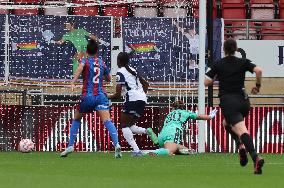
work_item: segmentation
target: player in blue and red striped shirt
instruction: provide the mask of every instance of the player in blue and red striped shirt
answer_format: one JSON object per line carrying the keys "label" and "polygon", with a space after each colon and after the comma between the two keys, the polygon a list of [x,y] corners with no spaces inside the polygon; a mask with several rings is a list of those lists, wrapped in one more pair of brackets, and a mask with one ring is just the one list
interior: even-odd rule
{"label": "player in blue and red striped shirt", "polygon": [[109,108],[109,103],[106,92],[103,86],[103,80],[110,81],[111,77],[109,70],[105,64],[102,59],[97,56],[98,48],[98,44],[94,40],[90,40],[87,46],[87,51],[88,57],[82,59],[76,72],[74,78],[72,82],[72,91],[74,90],[76,82],[82,72],[83,76],[83,82],[82,95],[80,99],[80,102],[75,112],[75,116],[70,130],[70,139],[69,144],[65,151],[61,152],[61,157],[66,157],[70,153],[74,151],[74,142],[77,135],[83,113],[87,113],[91,112],[96,111],[100,117],[104,125],[108,130],[112,139],[113,144],[115,147],[115,158],[121,158],[121,149],[118,140],[118,134],[116,129],[110,117]]}

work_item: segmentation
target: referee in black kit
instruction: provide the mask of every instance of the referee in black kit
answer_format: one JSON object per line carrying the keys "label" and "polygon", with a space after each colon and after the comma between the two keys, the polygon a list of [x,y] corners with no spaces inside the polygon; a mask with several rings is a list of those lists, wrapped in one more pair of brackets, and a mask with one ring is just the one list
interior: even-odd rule
{"label": "referee in black kit", "polygon": [[256,73],[256,85],[252,89],[252,94],[256,94],[259,92],[261,85],[261,80],[262,72],[261,68],[250,62],[252,61],[245,58],[239,58],[234,56],[237,49],[237,45],[236,41],[232,39],[229,39],[224,42],[224,47],[225,57],[221,59],[215,63],[208,69],[204,83],[206,87],[213,84],[214,80],[219,80],[219,91],[220,105],[222,112],[224,116],[223,124],[225,128],[231,135],[233,139],[234,139],[239,150],[240,162],[241,166],[245,166],[248,162],[247,153],[248,151],[254,163],[254,174],[262,174],[262,168],[264,164],[264,159],[258,156],[255,150],[252,137],[249,134],[247,129],[245,125],[244,118],[248,115],[250,107],[250,102],[247,94],[246,94],[244,86],[245,74],[248,70],[252,73]]}

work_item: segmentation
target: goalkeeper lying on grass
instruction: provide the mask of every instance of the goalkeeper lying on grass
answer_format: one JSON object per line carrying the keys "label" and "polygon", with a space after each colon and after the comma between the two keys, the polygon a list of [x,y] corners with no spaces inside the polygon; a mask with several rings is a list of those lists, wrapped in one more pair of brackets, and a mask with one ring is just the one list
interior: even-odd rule
{"label": "goalkeeper lying on grass", "polygon": [[149,155],[153,156],[160,155],[186,154],[189,154],[189,149],[182,145],[180,145],[181,139],[182,134],[184,130],[184,123],[188,121],[189,119],[200,120],[210,120],[214,118],[217,112],[216,108],[209,114],[211,115],[197,115],[197,114],[190,111],[184,110],[185,106],[183,102],[181,101],[177,101],[173,103],[173,109],[167,116],[164,122],[164,125],[158,137],[159,145],[161,148],[149,153]]}

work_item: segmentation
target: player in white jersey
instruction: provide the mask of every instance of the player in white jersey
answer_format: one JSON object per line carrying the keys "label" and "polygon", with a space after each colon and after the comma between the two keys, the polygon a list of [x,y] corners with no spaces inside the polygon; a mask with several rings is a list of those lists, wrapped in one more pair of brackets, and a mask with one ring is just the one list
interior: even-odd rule
{"label": "player in white jersey", "polygon": [[109,96],[109,99],[119,98],[123,95],[125,97],[125,101],[121,116],[121,126],[124,138],[125,138],[129,145],[133,148],[133,152],[132,156],[138,157],[143,155],[134,139],[133,133],[136,134],[147,134],[156,145],[158,143],[158,139],[156,135],[150,127],[146,129],[135,125],[139,117],[143,116],[145,106],[147,102],[147,98],[146,93],[149,86],[148,82],[142,77],[138,75],[135,69],[128,66],[129,62],[129,57],[126,52],[122,52],[118,54],[117,60],[117,64],[119,68],[116,75],[117,82],[116,89],[116,93]]}

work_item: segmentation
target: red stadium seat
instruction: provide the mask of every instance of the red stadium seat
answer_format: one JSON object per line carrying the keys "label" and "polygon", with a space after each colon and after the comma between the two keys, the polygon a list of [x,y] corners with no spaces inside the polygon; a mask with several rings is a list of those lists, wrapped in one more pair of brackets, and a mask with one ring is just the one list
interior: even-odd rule
{"label": "red stadium seat", "polygon": [[104,7],[104,16],[109,16],[120,17],[124,17],[128,16],[128,6],[126,5],[108,5]]}
{"label": "red stadium seat", "polygon": [[254,19],[274,19],[274,8],[275,6],[273,0],[251,0],[251,18]]}
{"label": "red stadium seat", "polygon": [[272,0],[250,0],[251,4],[273,4],[274,1]]}
{"label": "red stadium seat", "polygon": [[169,4],[167,3],[176,4],[178,2],[179,3],[183,3],[186,1],[182,0],[161,0],[159,1],[163,4]]}
{"label": "red stadium seat", "polygon": [[284,40],[284,22],[263,22],[262,24],[262,28],[261,33],[263,34],[262,37],[263,40]]}
{"label": "red stadium seat", "polygon": [[[74,7],[73,10],[73,14],[76,15],[93,16],[99,15],[99,6],[82,6],[78,7]],[[88,0],[73,0],[72,2],[77,4],[81,4],[84,5],[88,3],[94,3],[94,1]]]}
{"label": "red stadium seat", "polygon": [[280,19],[284,19],[284,0],[279,0],[279,11]]}
{"label": "red stadium seat", "polygon": [[102,15],[107,16],[112,16],[117,17],[128,16],[128,4],[114,4],[118,1],[114,0],[104,0],[105,3],[109,3],[108,2],[110,3],[104,6],[104,14]]}
{"label": "red stadium seat", "polygon": [[41,2],[44,2],[44,0],[15,0],[12,2],[16,3],[27,4],[37,4]]}
{"label": "red stadium seat", "polygon": [[99,15],[99,7],[74,7],[73,10],[73,14],[76,15],[92,16]]}
{"label": "red stadium seat", "polygon": [[72,3],[81,4],[94,3],[94,1],[92,0],[73,0]]}
{"label": "red stadium seat", "polygon": [[14,12],[15,15],[37,15],[39,13],[39,9],[15,9]]}
{"label": "red stadium seat", "polygon": [[223,0],[222,3],[222,17],[225,19],[245,19],[246,17],[246,8],[244,0]]}

